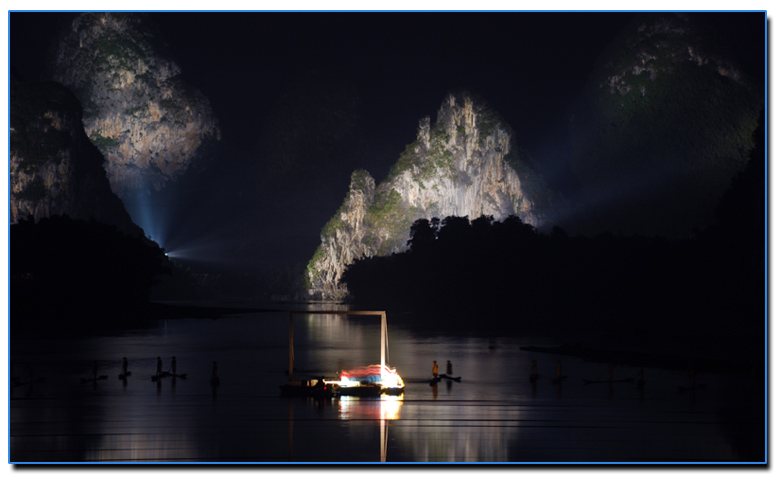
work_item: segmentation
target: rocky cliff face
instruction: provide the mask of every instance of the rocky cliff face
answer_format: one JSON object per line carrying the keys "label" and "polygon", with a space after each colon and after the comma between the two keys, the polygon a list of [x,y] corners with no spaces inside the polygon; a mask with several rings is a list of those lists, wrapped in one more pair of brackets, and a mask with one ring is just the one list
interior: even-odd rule
{"label": "rocky cliff face", "polygon": [[702,227],[714,219],[714,207],[736,173],[744,166],[753,147],[751,136],[756,127],[763,101],[763,86],[741,71],[737,59],[726,55],[695,21],[697,15],[641,14],[621,33],[603,54],[589,81],[584,82],[583,94],[572,109],[567,127],[572,147],[572,170],[579,180],[590,219],[577,232],[598,233],[607,230],[632,234],[688,237],[695,227]]}
{"label": "rocky cliff face", "polygon": [[76,97],[62,85],[54,83],[29,84],[12,77],[10,95],[10,222],[14,223],[32,216],[35,220],[56,215],[66,215],[75,219],[89,220],[93,218],[101,222],[118,226],[123,231],[137,235],[143,231],[133,223],[119,198],[111,192],[103,165],[104,158],[87,137],[82,126],[81,108]]}
{"label": "rocky cliff face", "polygon": [[346,266],[360,258],[405,251],[411,224],[419,218],[467,216],[473,219],[483,215],[490,215],[499,220],[511,215],[519,216],[524,222],[538,226],[543,219],[536,202],[545,200],[546,191],[539,178],[520,160],[511,131],[493,111],[468,95],[449,95],[440,108],[435,125],[426,117],[420,121],[416,141],[407,146],[385,180],[377,186],[368,172],[360,170],[353,173],[349,193],[340,209],[321,231],[321,243],[306,270],[309,299],[342,300],[349,292],[339,281]]}
{"label": "rocky cliff face", "polygon": [[133,14],[103,13],[90,13],[78,16],[61,40],[55,57],[56,73],[54,79],[72,89],[84,107],[84,127],[90,139],[106,157],[106,168],[112,189],[122,197],[139,188],[152,187],[158,189],[187,170],[204,141],[211,138],[219,139],[220,133],[208,100],[200,93],[179,79],[180,69],[176,64],[158,55],[152,45],[154,37],[143,25],[140,17]]}

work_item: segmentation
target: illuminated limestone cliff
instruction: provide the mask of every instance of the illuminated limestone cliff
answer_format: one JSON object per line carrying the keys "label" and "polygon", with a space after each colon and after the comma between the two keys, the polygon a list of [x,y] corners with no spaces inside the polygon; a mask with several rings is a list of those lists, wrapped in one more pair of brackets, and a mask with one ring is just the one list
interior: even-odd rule
{"label": "illuminated limestone cliff", "polygon": [[579,232],[598,233],[608,229],[630,234],[688,237],[694,228],[705,226],[714,219],[715,206],[735,175],[746,163],[753,146],[752,138],[763,102],[763,87],[739,68],[739,52],[730,52],[699,23],[696,15],[655,13],[638,15],[603,53],[590,78],[583,82],[583,93],[572,108],[567,125],[572,147],[572,170],[589,202],[589,220]]}
{"label": "illuminated limestone cliff", "polygon": [[103,165],[104,159],[85,134],[81,118],[81,108],[77,100],[67,88],[54,82],[29,84],[12,77],[10,92],[10,223],[16,223],[31,216],[36,220],[57,215],[66,215],[74,219],[95,220],[116,226],[121,230],[138,236],[143,231],[133,223],[119,198],[111,191]]}
{"label": "illuminated limestone cliff", "polygon": [[219,139],[220,133],[208,100],[200,93],[179,79],[180,69],[176,64],[156,53],[152,45],[153,35],[143,25],[139,16],[127,13],[88,13],[77,17],[59,43],[55,60],[55,79],[72,89],[84,107],[84,127],[89,137],[107,159],[105,166],[113,190],[123,198],[135,190],[152,186],[158,190],[169,180],[174,179],[189,168],[200,146],[209,138]]}
{"label": "illuminated limestone cliff", "polygon": [[494,112],[467,94],[458,96],[449,95],[440,107],[435,125],[426,117],[420,121],[417,140],[407,146],[385,180],[377,186],[368,172],[361,170],[353,172],[349,192],[340,209],[321,231],[321,243],[307,267],[306,274],[309,298],[317,300],[342,300],[348,295],[348,290],[339,281],[346,266],[360,258],[401,252],[406,249],[410,226],[419,218],[466,216],[474,219],[482,215],[490,215],[499,220],[514,214],[527,223],[538,226],[543,219],[536,202],[545,200],[546,191],[540,180],[520,159],[511,131]]}

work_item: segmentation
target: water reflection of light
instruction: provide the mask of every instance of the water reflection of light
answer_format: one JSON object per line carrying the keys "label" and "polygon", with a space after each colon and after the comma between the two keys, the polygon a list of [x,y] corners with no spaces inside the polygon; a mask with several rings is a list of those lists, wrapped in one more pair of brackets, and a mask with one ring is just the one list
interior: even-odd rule
{"label": "water reflection of light", "polygon": [[[353,368],[381,360],[381,351],[379,346],[381,326],[375,316],[362,316],[358,317],[333,314],[305,314],[303,318],[305,337],[306,341],[296,345],[296,359],[297,367],[301,369],[313,369],[323,373],[328,377],[335,377],[341,370]],[[339,307],[331,308],[340,311],[348,311]],[[303,359],[308,359],[307,364],[303,364]],[[333,350],[339,350],[335,355]],[[297,361],[300,355],[301,361]]]}
{"label": "water reflection of light", "polygon": [[359,346],[362,345],[363,334],[359,328],[353,325],[347,317],[333,314],[310,314],[306,316],[306,322],[307,338],[313,343],[320,345],[332,346],[336,343],[342,343],[349,342]]}
{"label": "water reflection of light", "polygon": [[353,396],[342,396],[339,400],[339,415],[342,420],[374,420],[379,422],[380,445],[379,458],[380,462],[386,462],[388,449],[389,437],[389,421],[400,419],[401,407],[403,403],[403,396],[382,395],[378,398],[360,398]]}
{"label": "water reflection of light", "polygon": [[396,396],[390,395],[383,395],[377,398],[364,398],[353,396],[341,396],[338,402],[339,408],[339,415],[342,420],[359,419],[392,420],[396,420],[400,418],[401,407],[403,404],[403,395]]}
{"label": "water reflection of light", "polygon": [[197,457],[197,447],[186,434],[134,434],[128,433],[118,434],[104,433],[95,447],[86,451],[84,460],[89,462],[100,461],[125,462],[138,461],[183,461],[192,460]]}
{"label": "water reflection of light", "polygon": [[399,426],[394,428],[394,439],[414,455],[414,461],[469,462],[507,462],[510,458],[510,450],[524,439],[530,439],[529,430],[518,425],[526,416],[527,411],[521,407],[511,407],[481,403],[475,405],[456,402],[448,403],[437,403],[416,405],[404,411],[404,421],[416,423],[412,426]]}

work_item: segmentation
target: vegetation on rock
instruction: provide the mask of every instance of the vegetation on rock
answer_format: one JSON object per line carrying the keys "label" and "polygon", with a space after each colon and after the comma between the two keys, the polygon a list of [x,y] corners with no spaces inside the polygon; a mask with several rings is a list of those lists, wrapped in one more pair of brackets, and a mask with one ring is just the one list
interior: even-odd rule
{"label": "vegetation on rock", "polygon": [[139,188],[161,188],[166,181],[175,179],[189,168],[204,143],[219,139],[220,132],[208,101],[202,94],[181,80],[179,66],[156,53],[153,34],[144,25],[141,16],[130,13],[88,13],[77,16],[62,36],[55,60],[56,73],[53,78],[71,88],[85,107],[84,126],[87,134],[109,163],[106,169],[113,190],[122,197]]}
{"label": "vegetation on rock", "polygon": [[[344,268],[353,257],[384,255],[405,251],[408,227],[416,220],[443,214],[460,214],[476,216],[487,212],[503,218],[510,214],[519,215],[531,223],[539,224],[541,215],[534,207],[535,201],[546,202],[550,196],[540,179],[528,165],[517,149],[511,129],[483,102],[466,93],[447,96],[439,111],[437,121],[431,127],[429,118],[421,119],[417,139],[406,147],[390,170],[386,179],[376,187],[376,192],[364,211],[359,214],[351,209],[349,195],[335,215],[326,223],[321,232],[322,243],[307,267],[307,285],[310,296],[322,296],[329,299],[343,299],[348,291],[337,283]],[[350,224],[350,233],[343,217],[362,217],[358,224]],[[327,290],[340,290],[332,297]],[[352,184],[359,179],[353,173]]]}
{"label": "vegetation on rock", "polygon": [[77,219],[95,219],[118,226],[124,231],[139,235],[143,233],[131,220],[120,200],[112,193],[103,168],[104,158],[86,136],[82,122],[82,110],[77,99],[63,86],[54,82],[29,83],[12,76],[10,95],[10,217],[12,224],[31,216],[37,220],[54,215],[64,215]]}
{"label": "vegetation on rock", "polygon": [[[620,201],[592,204],[603,209],[602,215],[609,218],[612,227],[631,233],[672,235],[684,237],[695,227],[702,227],[713,220],[715,204],[734,174],[743,167],[753,146],[751,138],[763,100],[763,90],[735,66],[707,47],[708,42],[698,36],[696,26],[684,16],[658,15],[638,16],[603,54],[598,66],[586,84],[585,92],[572,110],[569,131],[572,144],[572,169],[588,197],[598,197],[604,193],[622,194]],[[604,230],[608,224],[595,221],[586,225],[588,232]],[[644,220],[654,216],[664,216],[665,229],[660,230],[654,221]]]}

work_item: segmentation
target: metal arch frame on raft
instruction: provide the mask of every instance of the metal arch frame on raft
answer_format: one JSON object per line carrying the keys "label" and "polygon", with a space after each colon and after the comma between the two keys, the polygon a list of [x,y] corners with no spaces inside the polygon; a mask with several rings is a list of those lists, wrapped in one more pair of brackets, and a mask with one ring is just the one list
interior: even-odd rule
{"label": "metal arch frame on raft", "polygon": [[292,381],[293,371],[294,352],[293,339],[293,319],[295,314],[304,315],[308,314],[323,315],[329,314],[342,315],[371,316],[381,316],[380,349],[381,357],[380,364],[383,370],[385,365],[385,358],[387,353],[387,320],[385,311],[341,311],[313,310],[311,311],[290,311],[289,330],[289,368],[288,381]]}

